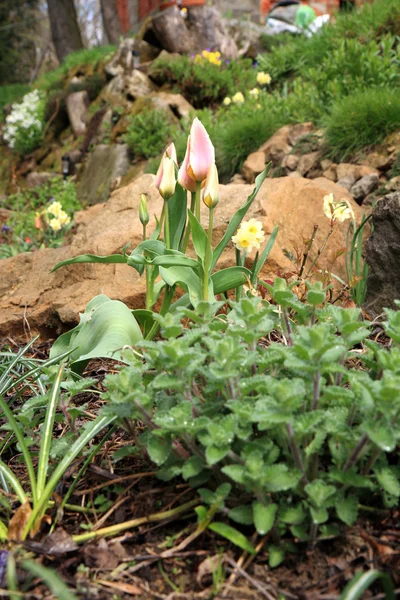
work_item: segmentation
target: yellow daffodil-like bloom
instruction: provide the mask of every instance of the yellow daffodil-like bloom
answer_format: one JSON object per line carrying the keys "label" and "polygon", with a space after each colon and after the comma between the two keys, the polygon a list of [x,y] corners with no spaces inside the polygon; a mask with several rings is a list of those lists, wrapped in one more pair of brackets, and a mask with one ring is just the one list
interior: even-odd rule
{"label": "yellow daffodil-like bloom", "polygon": [[263,72],[259,72],[257,75],[257,83],[261,85],[266,85],[270,84],[271,80],[271,76],[267,73]]}
{"label": "yellow daffodil-like bloom", "polygon": [[339,201],[335,201],[333,192],[331,194],[324,196],[323,201],[323,211],[326,217],[334,221],[343,222],[348,219],[355,219],[354,213],[347,199],[343,199]]}
{"label": "yellow daffodil-like bloom", "polygon": [[231,103],[232,102],[230,97],[225,97],[223,101],[223,103],[225,106],[229,106]]}
{"label": "yellow daffodil-like bloom", "polygon": [[54,216],[54,217],[58,218],[59,216],[62,211],[62,207],[61,203],[57,201],[53,201],[47,208],[47,213]]}
{"label": "yellow daffodil-like bloom", "polygon": [[69,224],[70,222],[70,218],[65,211],[61,210],[58,217],[58,221],[59,221],[62,227],[63,227]]}
{"label": "yellow daffodil-like bloom", "polygon": [[254,88],[249,91],[249,95],[254,98],[258,98],[260,91],[258,88]]}
{"label": "yellow daffodil-like bloom", "polygon": [[213,52],[209,50],[203,50],[201,54],[196,55],[195,59],[194,60],[195,63],[200,63],[206,61],[217,66],[221,66],[221,56],[220,52],[217,51]]}
{"label": "yellow daffodil-like bloom", "polygon": [[49,220],[49,225],[52,230],[56,232],[61,230],[62,226],[62,225],[59,218],[53,218]]}
{"label": "yellow daffodil-like bloom", "polygon": [[238,104],[244,103],[245,99],[242,93],[243,92],[237,92],[232,98],[232,102]]}
{"label": "yellow daffodil-like bloom", "polygon": [[256,107],[259,111],[262,107],[262,105],[258,103],[256,106]]}
{"label": "yellow daffodil-like bloom", "polygon": [[261,222],[253,218],[246,222],[242,222],[236,233],[232,238],[232,240],[238,250],[244,250],[249,253],[255,248],[258,250],[265,237]]}

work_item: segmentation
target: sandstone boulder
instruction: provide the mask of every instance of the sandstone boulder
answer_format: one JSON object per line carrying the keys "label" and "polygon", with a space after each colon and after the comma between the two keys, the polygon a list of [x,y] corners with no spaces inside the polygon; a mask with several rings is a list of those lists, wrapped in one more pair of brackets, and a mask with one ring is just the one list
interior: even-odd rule
{"label": "sandstone boulder", "polygon": [[290,126],[283,126],[266,142],[260,147],[259,151],[264,153],[265,164],[272,161],[273,166],[277,166],[281,164],[281,162],[285,155],[289,154],[292,147],[288,142],[288,138],[291,128]]}
{"label": "sandstone boulder", "polygon": [[364,165],[359,165],[348,163],[341,163],[337,165],[337,176],[338,180],[342,179],[348,176],[354,177],[355,181],[366,175],[375,174],[379,176],[379,171],[372,167]]}
{"label": "sandstone boulder", "polygon": [[250,154],[247,158],[243,165],[242,172],[243,178],[249,183],[254,183],[255,177],[263,171],[265,167],[265,159],[264,152],[260,151]]}
{"label": "sandstone boulder", "polygon": [[379,201],[374,208],[372,217],[373,231],[366,244],[366,258],[369,268],[367,284],[367,295],[365,305],[366,311],[373,317],[382,313],[384,308],[395,308],[394,300],[400,299],[400,191],[388,195]]}
{"label": "sandstone boulder", "polygon": [[[131,268],[122,264],[109,265],[89,264],[71,265],[50,274],[51,268],[59,261],[85,253],[104,255],[119,252],[128,241],[134,247],[142,240],[142,229],[138,215],[140,195],[146,193],[151,221],[148,228],[154,227],[154,214],[159,215],[162,207],[162,201],[156,188],[153,175],[144,175],[126,187],[115,190],[106,204],[92,206],[76,216],[77,232],[70,246],[28,253],[0,261],[0,335],[27,336],[39,332],[44,337],[54,337],[77,323],[79,314],[93,296],[102,293],[125,302],[132,308],[144,307],[144,280]],[[255,217],[261,220],[268,238],[275,225],[279,225],[279,234],[263,273],[264,278],[273,279],[278,272],[293,271],[293,265],[284,254],[283,249],[293,250],[294,245],[301,248],[304,239],[310,235],[314,224],[318,225],[315,245],[311,254],[314,258],[329,229],[329,221],[322,212],[323,197],[332,192],[337,198],[348,198],[359,220],[363,211],[342,188],[323,178],[312,180],[285,177],[265,181],[246,218]],[[230,184],[221,187],[221,200],[216,210],[213,237],[214,245],[220,240],[231,217],[252,191],[253,185]],[[321,268],[328,268],[337,251],[346,245],[347,222],[337,225],[319,262]],[[232,265],[235,259],[233,247],[229,247],[221,257],[220,268]],[[344,256],[335,263],[334,273],[345,278]],[[202,222],[207,223],[208,209],[202,205]]]}
{"label": "sandstone boulder", "polygon": [[308,174],[311,170],[316,168],[319,165],[320,153],[317,151],[305,154],[301,156],[298,162],[297,169],[302,175]]}

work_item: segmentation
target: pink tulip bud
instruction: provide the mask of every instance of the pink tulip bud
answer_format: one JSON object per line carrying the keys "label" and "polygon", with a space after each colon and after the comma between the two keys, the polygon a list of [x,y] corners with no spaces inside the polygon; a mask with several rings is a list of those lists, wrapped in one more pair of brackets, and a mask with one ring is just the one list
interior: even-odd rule
{"label": "pink tulip bud", "polygon": [[171,143],[166,149],[161,160],[156,176],[156,182],[155,182],[157,189],[159,189],[161,182],[163,174],[162,172],[163,158],[166,156],[170,158],[177,165],[178,165],[176,149],[174,143]]}
{"label": "pink tulip bud", "polygon": [[187,171],[189,176],[196,181],[203,181],[206,179],[209,168],[215,161],[215,154],[214,147],[205,128],[196,116],[193,122],[190,133],[190,146],[189,165]]}
{"label": "pink tulip bud", "polygon": [[219,188],[218,171],[214,162],[210,167],[208,172],[205,186],[203,194],[203,201],[208,208],[210,209],[214,208],[219,202]]}
{"label": "pink tulip bud", "polygon": [[178,182],[181,186],[183,188],[191,192],[196,192],[196,184],[195,180],[190,177],[187,172],[189,164],[190,156],[190,135],[187,141],[187,147],[184,159],[182,164],[178,172]]}
{"label": "pink tulip bud", "polygon": [[175,164],[173,160],[167,156],[164,156],[162,163],[162,177],[159,188],[160,195],[162,196],[164,200],[168,200],[175,192],[176,183],[175,168]]}

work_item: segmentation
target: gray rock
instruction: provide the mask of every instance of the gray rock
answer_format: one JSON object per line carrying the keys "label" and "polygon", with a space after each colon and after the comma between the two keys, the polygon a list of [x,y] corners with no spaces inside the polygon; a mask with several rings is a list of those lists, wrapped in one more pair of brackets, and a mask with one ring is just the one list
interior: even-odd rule
{"label": "gray rock", "polygon": [[82,176],[77,187],[77,198],[85,205],[91,205],[104,202],[108,199],[113,185],[117,179],[123,177],[128,170],[130,165],[129,156],[129,149],[127,144],[118,144],[114,145],[98,145],[90,155]]}
{"label": "gray rock", "polygon": [[366,300],[364,308],[373,318],[382,313],[384,308],[395,308],[394,300],[400,299],[400,192],[395,192],[386,196],[377,203],[372,214],[373,231],[366,244],[366,259],[369,269]]}
{"label": "gray rock", "polygon": [[350,191],[354,184],[355,184],[356,180],[355,176],[351,174],[348,174],[337,181],[337,185],[338,185],[345,188],[346,190]]}
{"label": "gray rock", "polygon": [[52,172],[37,172],[33,171],[27,175],[26,182],[28,188],[33,188],[41,186],[50,180],[55,178],[55,177],[60,174]]}
{"label": "gray rock", "polygon": [[369,194],[377,188],[379,184],[379,177],[375,174],[370,174],[364,176],[351,187],[350,192],[353,197],[356,201],[361,201]]}
{"label": "gray rock", "polygon": [[68,95],[66,99],[66,104],[67,112],[73,133],[77,137],[85,133],[86,129],[86,121],[87,111],[89,104],[89,100],[87,91],[80,91],[78,92],[74,92]]}

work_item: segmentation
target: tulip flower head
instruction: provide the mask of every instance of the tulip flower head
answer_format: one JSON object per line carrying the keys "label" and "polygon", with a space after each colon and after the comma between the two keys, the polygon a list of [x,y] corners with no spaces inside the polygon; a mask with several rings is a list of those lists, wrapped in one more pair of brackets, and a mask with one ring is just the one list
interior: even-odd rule
{"label": "tulip flower head", "polygon": [[205,186],[203,194],[203,201],[209,209],[213,209],[219,202],[219,188],[218,171],[214,162],[210,167],[208,172]]}
{"label": "tulip flower head", "polygon": [[193,121],[190,133],[190,145],[189,164],[187,170],[188,175],[195,181],[200,182],[204,181],[206,179],[209,168],[215,161],[215,152],[214,147],[205,128],[197,117]]}
{"label": "tulip flower head", "polygon": [[173,160],[168,156],[166,154],[162,160],[162,175],[159,187],[158,188],[161,195],[165,201],[167,200],[174,194],[176,185],[175,164]]}
{"label": "tulip flower head", "polygon": [[[171,143],[166,149],[163,155],[163,159],[167,155],[176,165],[178,165],[176,149],[174,143]],[[159,189],[161,182],[163,174],[162,168],[163,166],[163,160],[162,158],[156,175],[156,182],[155,182],[157,189]]]}
{"label": "tulip flower head", "polygon": [[196,192],[196,184],[195,180],[190,177],[188,173],[188,169],[190,160],[190,135],[187,141],[187,147],[184,159],[180,168],[178,172],[178,182],[181,186],[183,188],[188,191],[192,192]]}
{"label": "tulip flower head", "polygon": [[146,226],[149,222],[149,215],[147,207],[147,202],[145,194],[141,194],[141,198],[139,208],[139,218],[143,226]]}

